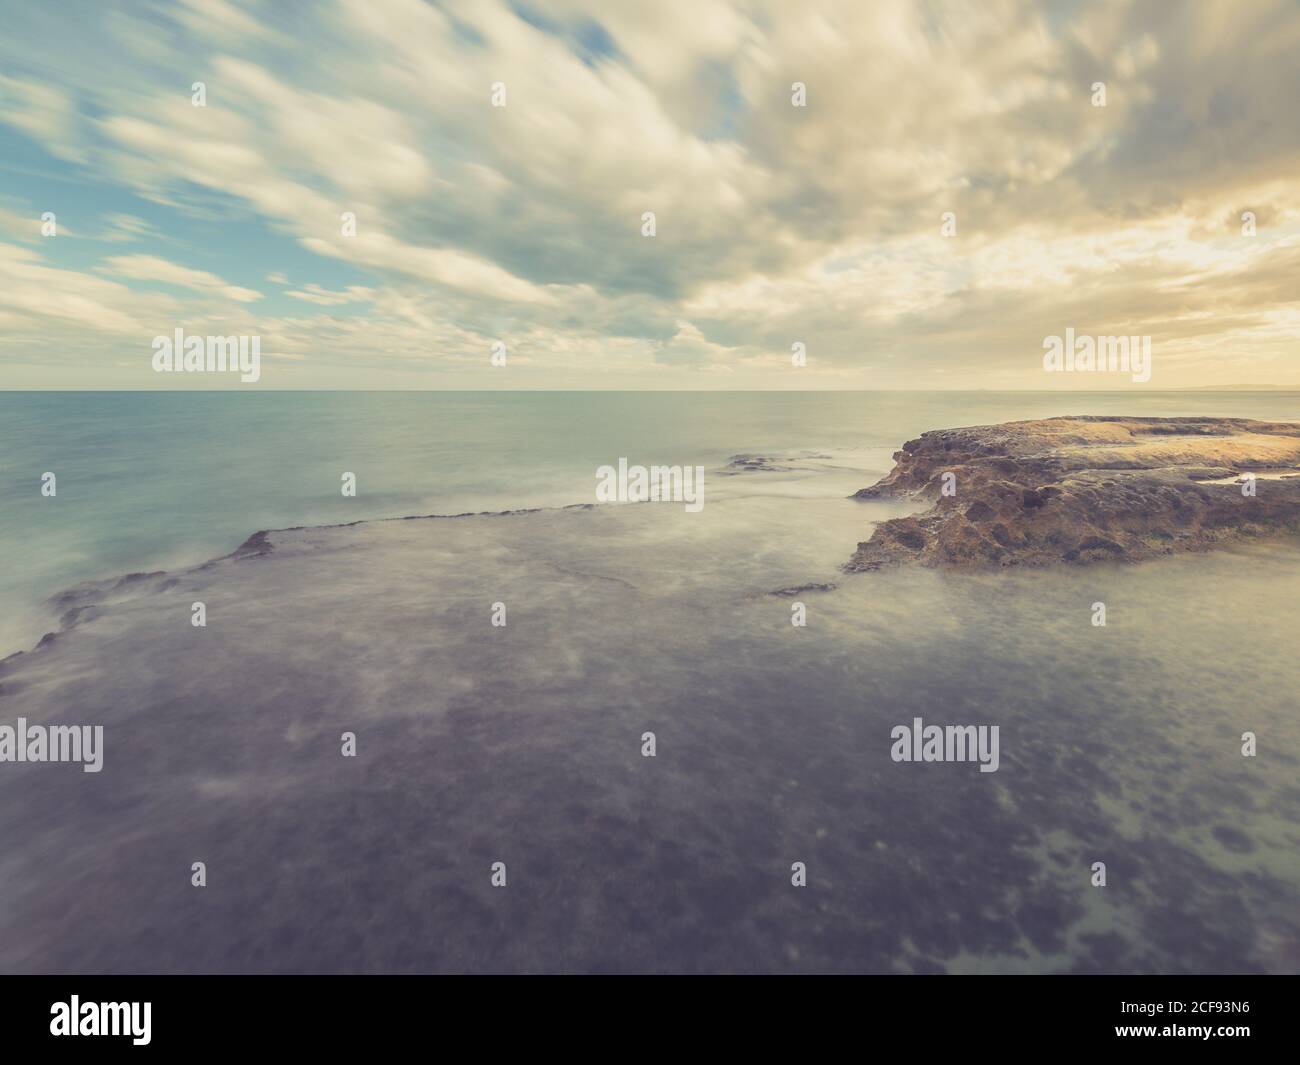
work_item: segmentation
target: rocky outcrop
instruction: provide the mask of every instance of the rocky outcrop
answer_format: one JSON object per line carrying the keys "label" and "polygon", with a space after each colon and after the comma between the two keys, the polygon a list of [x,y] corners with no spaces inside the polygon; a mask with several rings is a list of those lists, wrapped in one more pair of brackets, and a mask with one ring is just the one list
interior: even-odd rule
{"label": "rocky outcrop", "polygon": [[1300,424],[1227,418],[1146,418],[1079,416],[926,432],[894,454],[896,466],[882,481],[855,494],[860,499],[916,497],[935,501],[925,513],[880,522],[869,540],[860,544],[845,570],[869,570],[896,563],[967,567],[1084,563],[1103,559],[1136,561],[1186,550],[1203,550],[1237,538],[1300,533]]}

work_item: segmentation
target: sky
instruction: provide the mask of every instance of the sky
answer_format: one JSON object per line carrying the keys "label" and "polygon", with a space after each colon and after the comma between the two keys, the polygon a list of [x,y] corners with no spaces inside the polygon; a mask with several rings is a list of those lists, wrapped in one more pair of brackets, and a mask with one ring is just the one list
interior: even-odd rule
{"label": "sky", "polygon": [[[198,0],[0,3],[0,388],[1009,389],[1300,386],[1300,10],[1296,0],[894,2],[890,0],[639,0],[499,2]],[[152,341],[181,327],[187,335],[260,336],[261,379],[154,372]],[[1045,338],[1074,334],[1151,337],[1151,377],[1044,371]]]}

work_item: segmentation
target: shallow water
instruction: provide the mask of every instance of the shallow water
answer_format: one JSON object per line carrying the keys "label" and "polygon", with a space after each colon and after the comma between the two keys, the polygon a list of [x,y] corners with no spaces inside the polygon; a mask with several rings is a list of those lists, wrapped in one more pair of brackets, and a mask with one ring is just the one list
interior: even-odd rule
{"label": "shallow water", "polygon": [[[138,393],[0,393],[0,550],[7,562],[0,572],[0,655],[31,646],[57,623],[44,600],[77,581],[198,563],[233,550],[254,530],[372,518],[592,502],[595,468],[624,456],[634,463],[722,465],[732,454],[841,449],[867,452],[871,478],[888,469],[893,450],[925,430],[1064,414],[1223,415],[1300,421],[1300,393],[1168,393],[1139,391],[1116,393],[524,393]],[[346,500],[338,489],[343,471],[357,473],[360,493]],[[59,493],[53,500],[40,496],[41,475],[55,472]]]}
{"label": "shallow water", "polygon": [[[589,502],[595,461],[685,461],[711,455],[704,511],[647,503],[277,533],[271,553],[81,590],[62,606],[85,608],[74,628],[0,673],[0,722],[104,724],[104,769],[4,764],[0,773],[0,969],[7,971],[1294,971],[1300,967],[1300,726],[1295,713],[1300,545],[1283,541],[1149,563],[966,576],[914,569],[847,575],[838,569],[875,522],[908,506],[845,499],[884,471],[909,428],[888,445],[834,423],[818,438],[811,412],[850,409],[844,397],[791,399],[692,397],[696,416],[669,418],[676,397],[630,397],[604,439],[557,442],[521,482],[550,502]],[[890,730],[917,717],[928,723],[999,725],[1000,768],[892,762]],[[510,493],[501,473],[464,474],[463,498],[483,503]],[[718,463],[737,451],[768,454],[777,469],[725,475]],[[409,484],[394,508],[464,510]],[[990,408],[964,423],[1058,412]],[[341,732],[357,733],[358,758],[339,757]],[[563,401],[549,396],[548,431],[557,435]],[[194,860],[207,862],[208,887],[189,886]],[[193,601],[207,603],[207,628],[188,624]],[[1241,757],[1241,733],[1257,733],[1259,756]],[[361,481],[366,485],[400,477],[381,463]],[[258,522],[250,522],[209,554],[230,551]],[[492,862],[507,863],[507,887],[490,886]],[[507,603],[507,627],[489,625],[493,602]],[[794,861],[807,863],[808,887],[790,885]],[[205,527],[219,530],[220,477]],[[1107,886],[1090,886],[1092,862],[1106,862]],[[556,452],[576,456],[570,491]],[[101,494],[98,508],[132,510],[118,495]],[[643,732],[656,733],[657,756],[641,757]],[[806,604],[807,627],[790,625],[793,603]],[[1107,626],[1092,625],[1093,603],[1106,603]],[[303,483],[270,461],[266,477]],[[204,495],[197,480],[171,508]],[[322,480],[339,452],[317,456]]]}

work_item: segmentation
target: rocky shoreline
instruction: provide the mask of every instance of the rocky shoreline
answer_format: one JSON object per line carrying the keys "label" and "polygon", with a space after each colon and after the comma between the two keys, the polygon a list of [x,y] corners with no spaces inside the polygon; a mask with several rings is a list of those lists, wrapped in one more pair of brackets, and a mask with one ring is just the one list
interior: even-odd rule
{"label": "rocky shoreline", "polygon": [[1232,418],[1158,418],[1081,416],[932,431],[906,443],[894,456],[897,465],[883,480],[854,494],[857,499],[905,498],[932,499],[935,505],[921,514],[882,521],[843,568],[850,572],[910,563],[941,567],[976,568],[1119,560],[1138,561],[1182,551],[1206,550],[1235,539],[1300,533],[1300,424]]}

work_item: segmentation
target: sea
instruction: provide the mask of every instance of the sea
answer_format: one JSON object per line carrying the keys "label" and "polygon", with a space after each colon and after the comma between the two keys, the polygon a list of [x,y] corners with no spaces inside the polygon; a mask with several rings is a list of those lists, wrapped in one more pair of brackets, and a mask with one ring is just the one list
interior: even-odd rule
{"label": "sea", "polygon": [[[1134,392],[1130,393],[932,392],[300,392],[0,393],[0,656],[33,649],[79,593],[107,608],[0,680],[0,719],[108,720],[104,773],[1,778],[0,968],[22,971],[1293,972],[1300,967],[1300,542],[1262,542],[1150,562],[969,575],[914,569],[848,575],[839,569],[877,522],[912,505],[848,498],[887,473],[901,444],[927,430],[1062,415],[1227,416],[1300,421],[1300,392]],[[594,505],[598,468],[619,463],[704,467],[705,507]],[[1000,726],[1000,768],[893,762],[891,731],[914,723]],[[367,793],[341,799],[336,737],[352,713],[381,728]],[[158,620],[177,581],[185,599],[210,599],[210,675],[194,665],[190,626]],[[301,529],[267,557],[202,569],[262,530]],[[157,739],[164,714],[180,735],[248,745],[239,764]],[[195,911],[187,878],[191,850],[209,854],[220,901]],[[148,574],[119,606],[94,598],[125,574]],[[513,613],[494,651],[489,615],[499,601]],[[511,868],[508,887],[489,880],[498,857]],[[305,764],[318,732],[331,758]],[[383,520],[470,514],[451,522]]]}

